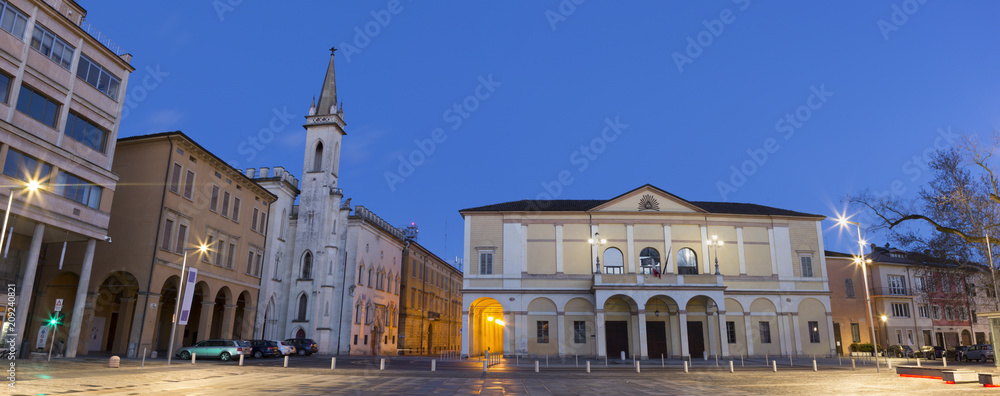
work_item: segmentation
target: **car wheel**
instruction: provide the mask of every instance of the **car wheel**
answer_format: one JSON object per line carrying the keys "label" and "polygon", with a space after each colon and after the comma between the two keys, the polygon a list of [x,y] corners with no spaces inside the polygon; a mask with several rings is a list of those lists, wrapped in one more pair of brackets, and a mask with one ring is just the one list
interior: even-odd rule
{"label": "car wheel", "polygon": [[253,356],[255,357],[253,358],[259,359],[263,357],[263,353],[260,351],[255,351]]}
{"label": "car wheel", "polygon": [[180,354],[180,358],[186,360],[191,358],[191,355],[189,351],[182,351]]}
{"label": "car wheel", "polygon": [[222,352],[219,357],[220,360],[225,361],[226,361],[230,360],[231,356],[232,355],[228,352]]}
{"label": "car wheel", "polygon": [[986,362],[986,357],[984,356],[980,356],[980,358],[978,360],[979,362],[984,363]]}
{"label": "car wheel", "polygon": [[306,356],[306,351],[303,349],[299,349],[297,352],[298,355],[301,356]]}

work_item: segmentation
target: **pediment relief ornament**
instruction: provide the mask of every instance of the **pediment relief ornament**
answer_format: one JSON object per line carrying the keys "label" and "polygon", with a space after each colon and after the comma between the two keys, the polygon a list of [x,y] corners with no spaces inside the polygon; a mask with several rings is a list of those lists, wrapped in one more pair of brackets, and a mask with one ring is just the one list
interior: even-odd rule
{"label": "pediment relief ornament", "polygon": [[638,205],[638,211],[659,211],[659,205],[657,199],[651,194],[644,194],[640,199]]}

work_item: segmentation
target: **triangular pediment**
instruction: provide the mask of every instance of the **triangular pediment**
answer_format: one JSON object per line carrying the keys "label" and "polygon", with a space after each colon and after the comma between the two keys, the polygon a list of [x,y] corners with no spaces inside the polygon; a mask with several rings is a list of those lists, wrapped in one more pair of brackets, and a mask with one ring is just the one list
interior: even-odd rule
{"label": "triangular pediment", "polygon": [[590,210],[592,212],[657,212],[680,213],[706,213],[706,211],[688,201],[654,186],[647,184],[612,199]]}

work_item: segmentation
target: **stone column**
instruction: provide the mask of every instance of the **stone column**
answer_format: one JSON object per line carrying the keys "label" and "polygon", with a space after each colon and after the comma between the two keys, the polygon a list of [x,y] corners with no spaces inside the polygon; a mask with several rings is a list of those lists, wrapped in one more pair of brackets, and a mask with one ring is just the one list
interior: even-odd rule
{"label": "stone column", "polygon": [[604,310],[595,310],[595,326],[597,330],[597,357],[606,357],[607,353],[605,325]]}
{"label": "stone column", "polygon": [[[472,334],[471,324],[470,313],[469,311],[462,311],[462,334],[465,338],[464,342],[461,342],[461,356],[465,357],[469,357],[469,350],[474,338]],[[408,329],[413,325],[408,324]],[[407,342],[410,342],[409,337],[407,337]]]}
{"label": "stone column", "polygon": [[728,343],[728,335],[725,311],[719,311],[717,315],[718,326],[720,333],[720,343],[721,351],[720,353],[722,357],[726,357],[730,356],[730,353]]}
{"label": "stone column", "polygon": [[228,339],[232,338],[234,322],[235,318],[235,310],[237,306],[234,304],[227,304],[223,306],[222,324],[221,325],[220,338],[224,339]]}
{"label": "stone column", "polygon": [[[197,339],[192,339],[192,343],[208,339],[210,338],[210,334],[212,327],[220,325],[211,323],[213,318],[215,302],[213,301],[202,301],[201,311],[197,333]],[[180,339],[175,341],[175,345],[183,345],[183,327],[187,327],[178,325],[178,335]],[[181,299],[178,303],[184,303]]]}
{"label": "stone column", "polygon": [[[244,307],[244,313],[243,320],[241,328],[241,333],[244,339],[252,337],[255,326],[256,315],[256,311],[255,307]],[[258,328],[262,326],[263,325],[257,326]]]}
{"label": "stone column", "polygon": [[716,333],[715,329],[719,327],[713,325],[713,318],[717,318],[716,312],[710,313],[706,311],[706,315],[705,328],[708,334],[708,348],[706,348],[710,355],[719,354],[719,346],[716,341],[717,340]]}
{"label": "stone column", "polygon": [[639,351],[641,359],[648,359],[647,331],[646,318],[646,312],[643,308],[638,311],[638,321],[639,333],[638,337]]}
{"label": "stone column", "polygon": [[31,241],[25,268],[24,275],[20,283],[16,285],[18,297],[16,304],[17,311],[16,316],[15,327],[11,330],[16,332],[15,339],[15,346],[20,353],[23,336],[30,330],[28,326],[31,323],[28,314],[31,304],[33,289],[43,236],[44,236],[45,224],[41,223],[37,223],[34,228],[33,236]]}
{"label": "stone column", "polygon": [[[832,312],[827,312],[826,315],[827,323],[829,343],[831,350],[830,356],[837,356],[836,346],[836,342],[839,341],[834,338],[835,334],[833,329]],[[918,334],[914,336],[920,337],[920,342],[923,342],[923,334]],[[844,348],[845,350],[848,348]]]}
{"label": "stone column", "polygon": [[92,328],[94,315],[95,305],[98,296],[98,292],[87,292],[86,295],[85,306],[82,317],[81,330],[79,339],[79,343],[76,350],[76,354],[85,354],[90,351],[89,346],[90,340],[92,333]]}
{"label": "stone column", "polygon": [[749,312],[744,312],[744,322],[746,334],[745,333],[746,338],[747,352],[748,356],[754,355],[753,331],[751,317]]}
{"label": "stone column", "polygon": [[[135,351],[137,357],[142,357],[143,349],[145,347],[147,357],[156,347],[153,341],[155,336],[160,326],[159,320],[161,307],[159,303],[161,295],[157,293],[144,292],[139,294],[138,300],[135,311],[135,315],[137,319],[133,324],[130,343],[138,344]],[[140,326],[143,311],[146,311],[144,325]],[[169,334],[163,334],[164,338],[169,337]],[[154,303],[157,308],[150,308]],[[175,343],[175,347],[179,347]]]}
{"label": "stone column", "polygon": [[114,343],[112,349],[112,353],[119,354],[123,354],[127,352],[127,347],[129,339],[129,332],[131,327],[134,307],[136,301],[136,297],[123,297],[120,301],[118,313],[118,320]]}
{"label": "stone column", "polygon": [[792,325],[793,331],[791,332],[791,336],[794,341],[795,355],[802,355],[802,339],[800,331],[801,331],[798,314],[797,312],[792,312],[789,317]]}
{"label": "stone column", "polygon": [[687,319],[686,310],[679,310],[679,316],[678,320],[679,324],[681,349],[681,358],[689,355],[688,337],[687,328]]}
{"label": "stone column", "polygon": [[90,239],[87,243],[85,251],[76,293],[75,301],[72,311],[69,332],[67,338],[67,346],[65,354],[67,358],[75,358],[79,349],[81,329],[84,312],[87,302],[87,294],[89,286],[96,243],[96,239]]}
{"label": "stone column", "polygon": [[558,311],[557,314],[556,326],[556,330],[558,346],[558,354],[561,358],[565,356],[565,346],[567,338],[564,332],[565,327],[564,324],[565,317],[563,311]]}

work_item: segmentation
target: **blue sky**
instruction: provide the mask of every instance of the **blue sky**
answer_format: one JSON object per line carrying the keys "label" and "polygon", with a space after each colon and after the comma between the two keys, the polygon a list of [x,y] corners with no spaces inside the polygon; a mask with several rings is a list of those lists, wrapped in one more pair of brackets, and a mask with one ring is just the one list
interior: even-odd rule
{"label": "blue sky", "polygon": [[[868,188],[910,197],[931,178],[922,166],[931,150],[953,144],[959,134],[988,134],[998,128],[999,3],[926,1],[764,2],[755,0],[687,2],[536,1],[532,2],[318,1],[274,2],[219,0],[168,2],[83,2],[90,22],[135,56],[120,137],[180,129],[217,155],[240,168],[282,165],[300,177],[304,147],[303,117],[320,89],[332,45],[337,47],[338,96],[344,106],[348,135],[344,138],[340,182],[347,196],[396,225],[418,223],[421,243],[448,261],[461,254],[463,225],[458,209],[527,198],[608,199],[648,182],[688,200],[747,202],[834,216],[846,195]],[[855,252],[855,236],[839,233],[828,223],[827,248]]]}

